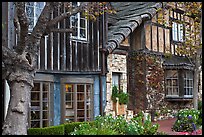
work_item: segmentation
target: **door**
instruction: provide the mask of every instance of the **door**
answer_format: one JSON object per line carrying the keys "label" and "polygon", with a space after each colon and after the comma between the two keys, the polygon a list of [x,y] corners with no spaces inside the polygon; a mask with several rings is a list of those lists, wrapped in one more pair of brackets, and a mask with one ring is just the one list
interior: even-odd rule
{"label": "door", "polygon": [[93,109],[93,91],[92,93],[93,87],[92,89],[93,84],[91,83],[76,83],[68,82],[69,81],[62,83],[63,89],[62,99],[63,97],[62,104],[62,123],[78,121],[79,122],[92,120],[93,116],[92,107]]}

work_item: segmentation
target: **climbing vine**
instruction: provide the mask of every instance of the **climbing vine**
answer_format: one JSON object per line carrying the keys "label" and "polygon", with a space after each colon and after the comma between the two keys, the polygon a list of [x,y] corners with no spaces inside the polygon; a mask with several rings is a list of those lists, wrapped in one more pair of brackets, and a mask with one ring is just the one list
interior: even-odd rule
{"label": "climbing vine", "polygon": [[[145,110],[147,109],[151,111],[151,112],[154,111],[159,108],[159,105],[163,98],[164,92],[164,71],[162,67],[162,62],[161,57],[154,55],[149,54],[141,52],[134,52],[136,53],[132,53],[129,58],[129,61],[131,61],[131,65],[135,67],[135,70],[130,72],[135,74],[129,74],[132,81],[135,81],[135,85],[133,85],[136,90],[135,91],[137,96],[141,96],[137,99],[139,100],[140,97],[141,101],[135,103],[137,104],[139,103],[143,105],[145,101],[143,100],[145,99],[147,100],[146,103],[143,108]],[[141,87],[146,87],[142,89],[146,91],[141,91]]]}

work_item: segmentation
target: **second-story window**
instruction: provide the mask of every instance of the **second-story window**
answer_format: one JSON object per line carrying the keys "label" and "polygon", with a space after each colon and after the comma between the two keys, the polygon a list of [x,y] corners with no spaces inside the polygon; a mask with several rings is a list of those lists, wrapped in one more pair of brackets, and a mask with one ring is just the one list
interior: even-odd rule
{"label": "second-story window", "polygon": [[172,35],[173,41],[183,42],[183,30],[184,32],[183,28],[183,24],[178,23],[174,22],[172,22]]}
{"label": "second-story window", "polygon": [[[71,28],[73,28],[74,31],[75,32],[71,33],[71,38],[81,40],[87,40],[87,20],[83,14],[84,13],[78,13],[76,14],[71,16],[70,20]],[[80,2],[72,2],[72,6],[75,7],[80,5]]]}
{"label": "second-story window", "polygon": [[28,20],[29,20],[29,31],[32,31],[37,22],[38,19],[45,5],[45,2],[26,2],[25,8]]}

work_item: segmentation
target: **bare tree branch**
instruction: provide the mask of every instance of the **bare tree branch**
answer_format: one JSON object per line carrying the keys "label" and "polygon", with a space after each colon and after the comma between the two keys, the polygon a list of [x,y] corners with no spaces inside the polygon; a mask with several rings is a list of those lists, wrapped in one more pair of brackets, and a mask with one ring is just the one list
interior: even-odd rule
{"label": "bare tree branch", "polygon": [[60,21],[68,17],[70,17],[70,16],[75,14],[84,10],[83,6],[84,8],[87,4],[87,2],[82,2],[80,5],[72,9],[71,8],[67,11],[69,12],[64,13],[59,16],[56,17],[48,22],[48,27],[50,27],[54,25]]}
{"label": "bare tree branch", "polygon": [[16,52],[20,54],[22,54],[26,46],[26,41],[28,34],[28,26],[29,26],[27,17],[25,11],[25,2],[15,2],[16,10],[17,17],[20,25],[20,39],[18,41],[18,45],[16,49]]}
{"label": "bare tree branch", "polygon": [[33,30],[30,36],[32,42],[39,41],[40,41],[41,37],[45,31],[46,27],[47,27],[47,23],[49,20],[49,16],[52,9],[51,10],[52,6],[52,2],[46,2],[46,4],[43,10],[42,11],[42,12],[34,28],[33,29]]}

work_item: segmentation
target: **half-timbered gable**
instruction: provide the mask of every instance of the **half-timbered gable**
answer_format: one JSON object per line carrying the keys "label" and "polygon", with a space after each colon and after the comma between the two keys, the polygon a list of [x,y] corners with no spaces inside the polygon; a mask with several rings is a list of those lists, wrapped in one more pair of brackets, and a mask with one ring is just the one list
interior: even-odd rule
{"label": "half-timbered gable", "polygon": [[[130,96],[128,107],[129,110],[133,110],[136,113],[142,110],[148,112],[152,109],[158,109],[159,105],[152,107],[151,100],[149,99],[149,95],[156,91],[150,90],[151,88],[149,85],[150,71],[153,66],[149,67],[148,60],[141,56],[151,56],[160,60],[160,66],[164,72],[161,83],[163,83],[163,89],[158,100],[162,97],[160,108],[164,107],[177,109],[187,107],[191,107],[191,102],[193,98],[193,72],[194,66],[185,56],[178,53],[177,48],[184,45],[185,38],[188,38],[191,34],[187,33],[187,30],[196,31],[193,27],[193,17],[184,14],[184,10],[177,8],[179,5],[166,5],[165,3],[145,2],[118,2],[112,4],[117,11],[116,15],[110,15],[108,20],[109,26],[107,47],[107,53],[110,53],[110,59],[113,64],[109,66],[111,71],[117,60],[112,60],[114,53],[120,55],[127,55],[127,64],[122,65],[127,67],[127,91]],[[124,47],[122,43],[127,43],[128,40],[129,46]],[[167,6],[167,10],[160,10]],[[140,60],[135,59],[140,57],[144,58]],[[187,22],[187,25],[182,23],[183,21]],[[154,75],[155,78],[160,76]],[[109,88],[109,92],[111,92],[111,88]],[[111,78],[109,78],[110,83]]]}

